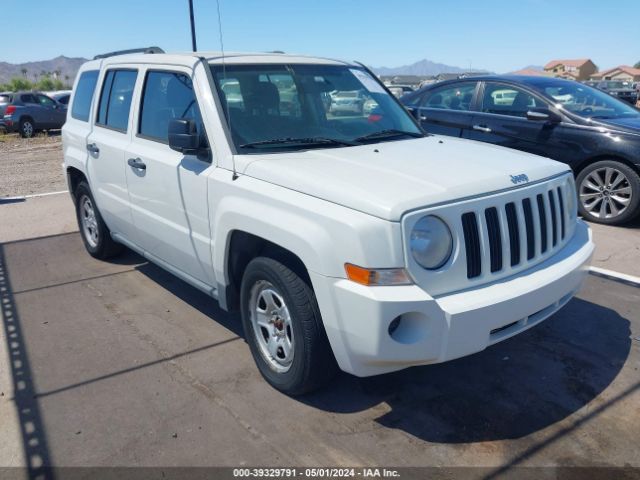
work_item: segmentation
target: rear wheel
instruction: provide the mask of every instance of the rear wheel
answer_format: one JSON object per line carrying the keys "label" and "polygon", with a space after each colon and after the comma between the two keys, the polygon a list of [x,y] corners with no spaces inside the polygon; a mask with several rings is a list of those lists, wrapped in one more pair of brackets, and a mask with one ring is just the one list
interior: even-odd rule
{"label": "rear wheel", "polygon": [[86,249],[91,256],[100,259],[107,259],[116,255],[122,252],[123,246],[112,239],[109,229],[104,222],[96,205],[88,184],[83,181],[78,184],[75,191],[76,205],[76,213],[81,236]]}
{"label": "rear wheel", "polygon": [[606,160],[593,163],[581,171],[577,178],[577,183],[580,214],[587,220],[599,223],[614,225],[624,224],[636,217],[640,211],[640,178],[637,172],[627,165],[617,161]]}
{"label": "rear wheel", "polygon": [[32,138],[35,133],[35,126],[33,122],[30,118],[26,118],[21,120],[19,126],[19,131],[22,138]]}
{"label": "rear wheel", "polygon": [[331,379],[338,369],[326,335],[313,290],[300,276],[284,264],[271,258],[259,257],[252,260],[248,265],[243,276],[241,288],[241,309],[245,338],[248,343],[257,366],[263,376],[272,386],[286,394],[293,395],[303,394],[321,387]]}

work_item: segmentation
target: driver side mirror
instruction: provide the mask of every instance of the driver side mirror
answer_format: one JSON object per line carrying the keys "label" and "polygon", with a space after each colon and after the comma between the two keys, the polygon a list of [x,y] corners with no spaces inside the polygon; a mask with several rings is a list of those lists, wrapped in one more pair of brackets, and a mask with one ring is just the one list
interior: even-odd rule
{"label": "driver side mirror", "polygon": [[547,108],[534,108],[527,111],[526,116],[527,119],[533,121],[543,122],[551,124],[556,124],[561,122],[562,120],[561,116]]}
{"label": "driver side mirror", "polygon": [[202,151],[200,139],[194,120],[188,119],[173,119],[169,121],[168,130],[168,135],[169,147],[174,150],[182,153],[186,155],[198,155]]}

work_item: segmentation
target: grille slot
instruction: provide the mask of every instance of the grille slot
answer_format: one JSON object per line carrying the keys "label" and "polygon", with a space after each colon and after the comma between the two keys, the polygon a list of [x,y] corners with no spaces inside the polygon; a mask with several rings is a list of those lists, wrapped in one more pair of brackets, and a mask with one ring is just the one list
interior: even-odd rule
{"label": "grille slot", "polygon": [[552,224],[552,246],[555,247],[557,243],[557,229],[558,231],[557,216],[555,202],[555,196],[553,190],[550,190],[548,193]]}
{"label": "grille slot", "polygon": [[514,203],[510,202],[505,205],[505,209],[509,234],[510,254],[510,262],[511,266],[517,265],[520,261],[520,238],[516,208]]}
{"label": "grille slot", "polygon": [[561,239],[564,239],[565,235],[565,219],[564,202],[564,198],[562,190],[562,187],[558,187],[557,190],[558,197],[560,210],[561,228]]}
{"label": "grille slot", "polygon": [[531,202],[529,198],[524,198],[522,203],[524,214],[527,244],[527,260],[531,260],[535,254],[535,241],[532,209]]}
{"label": "grille slot", "polygon": [[537,194],[537,202],[539,215],[541,238],[541,253],[546,252],[547,248],[547,218],[544,201],[542,194]]}
{"label": "grille slot", "polygon": [[494,206],[485,210],[485,218],[487,226],[487,231],[489,240],[490,262],[490,269],[492,273],[502,269],[502,246],[501,231],[499,222],[498,211]]}
{"label": "grille slot", "polygon": [[466,252],[467,270],[467,275],[468,279],[480,276],[481,272],[481,257],[480,238],[476,216],[475,212],[468,212],[462,215],[462,221]]}

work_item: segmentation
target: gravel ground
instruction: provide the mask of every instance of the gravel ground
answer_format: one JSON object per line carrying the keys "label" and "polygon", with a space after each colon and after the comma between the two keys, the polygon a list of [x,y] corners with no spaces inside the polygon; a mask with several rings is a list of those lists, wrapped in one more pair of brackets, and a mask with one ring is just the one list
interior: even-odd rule
{"label": "gravel ground", "polygon": [[16,135],[0,135],[0,197],[28,195],[63,190],[67,188],[61,165],[63,161],[61,135],[57,132],[49,135],[43,134],[31,139],[23,139]]}

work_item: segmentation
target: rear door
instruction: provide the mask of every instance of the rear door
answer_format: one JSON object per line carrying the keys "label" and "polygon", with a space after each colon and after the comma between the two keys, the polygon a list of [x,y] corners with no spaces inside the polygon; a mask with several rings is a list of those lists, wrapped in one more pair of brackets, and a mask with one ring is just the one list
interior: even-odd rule
{"label": "rear door", "polygon": [[420,122],[423,129],[430,133],[459,137],[471,127],[473,105],[478,82],[471,81],[448,84],[429,90],[421,99],[418,105]]}
{"label": "rear door", "polygon": [[48,113],[41,105],[37,98],[37,95],[32,93],[24,93],[19,95],[19,99],[23,106],[23,110],[20,115],[22,115],[31,117],[35,124],[35,128],[47,128],[50,120],[50,117]]}
{"label": "rear door", "polygon": [[133,225],[126,181],[126,170],[125,153],[131,141],[132,122],[131,107],[138,76],[137,67],[123,65],[106,69],[102,72],[97,106],[93,115],[94,125],[87,138],[86,147],[89,153],[87,170],[90,178],[93,195],[104,220],[112,233],[119,233],[129,240],[133,238],[135,229]]}
{"label": "rear door", "polygon": [[90,67],[79,72],[73,92],[68,118],[62,131],[65,165],[72,166],[85,170],[88,158],[87,139],[92,129],[93,107],[97,82],[99,75],[99,64],[95,64]]}
{"label": "rear door", "polygon": [[214,282],[211,255],[211,235],[209,223],[209,204],[207,196],[207,177],[213,169],[210,156],[198,158],[194,155],[185,155],[168,148],[168,126],[171,119],[190,119],[194,120],[205,144],[206,137],[191,75],[191,69],[173,67],[169,69],[148,69],[144,74],[144,84],[134,119],[135,130],[133,138],[127,149],[125,165],[133,218],[136,227],[135,242],[147,252],[210,287]]}
{"label": "rear door", "polygon": [[549,103],[536,94],[516,85],[493,82],[485,82],[481,89],[478,111],[473,117],[472,128],[467,131],[466,138],[477,140],[556,159],[561,158],[567,147],[562,141],[562,128],[560,123],[550,123],[527,119],[527,112],[537,108],[554,109]]}

